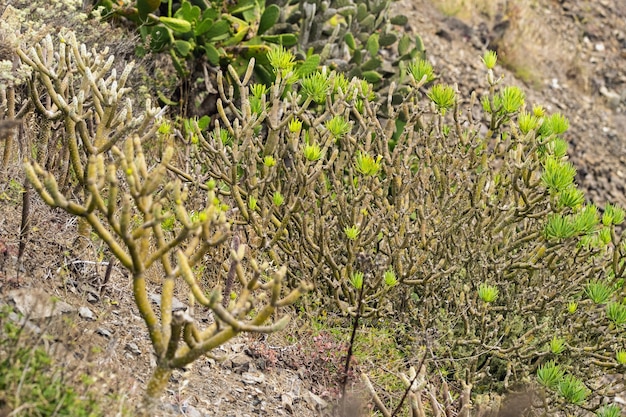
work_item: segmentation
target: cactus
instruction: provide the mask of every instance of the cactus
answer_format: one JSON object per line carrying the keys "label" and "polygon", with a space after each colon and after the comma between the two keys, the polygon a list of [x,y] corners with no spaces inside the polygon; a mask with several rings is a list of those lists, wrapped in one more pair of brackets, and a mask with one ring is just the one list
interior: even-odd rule
{"label": "cactus", "polygon": [[[125,93],[124,82],[133,65],[128,65],[119,79],[111,68],[113,60],[96,53],[89,54],[84,46],[79,46],[71,31],[61,35],[60,51],[55,57],[51,36],[46,38],[28,53],[17,51],[22,60],[33,68],[37,86],[44,86],[52,100],[47,109],[40,101],[33,104],[48,117],[61,117],[65,123],[65,133],[69,140],[72,167],[83,193],[68,197],[54,175],[34,160],[27,160],[24,165],[28,180],[46,203],[80,217],[107,245],[112,253],[132,275],[134,300],[145,323],[153,346],[157,364],[147,385],[143,413],[150,415],[173,370],[191,363],[241,332],[269,333],[281,330],[290,318],[286,314],[271,324],[265,324],[278,307],[292,304],[309,286],[304,283],[284,294],[282,290],[286,269],[248,259],[248,274],[242,266],[247,253],[245,244],[238,245],[230,251],[231,271],[228,275],[236,278],[241,291],[236,302],[227,307],[222,306],[222,293],[219,283],[207,293],[196,275],[197,269],[208,253],[215,261],[232,236],[224,205],[217,197],[213,186],[208,186],[206,207],[192,216],[186,206],[188,192],[181,183],[170,178],[167,167],[174,156],[173,146],[165,146],[159,163],[151,168],[143,148],[146,142],[171,134],[167,123],[154,121],[159,111],[149,107],[140,117],[133,117],[130,103],[122,100]],[[161,272],[161,301],[159,311],[155,311],[150,302],[146,277],[148,271]],[[188,308],[185,312],[171,310],[177,281],[185,283],[188,290]],[[216,320],[203,330],[196,321],[193,308],[196,303],[212,311]],[[80,83],[71,78],[83,74]],[[35,92],[32,101],[40,97]]]}

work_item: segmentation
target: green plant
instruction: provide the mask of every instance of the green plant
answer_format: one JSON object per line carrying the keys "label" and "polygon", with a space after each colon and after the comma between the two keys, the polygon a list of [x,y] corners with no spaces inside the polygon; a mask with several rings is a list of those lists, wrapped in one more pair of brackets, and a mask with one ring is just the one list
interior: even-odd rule
{"label": "green plant", "polygon": [[618,326],[626,324],[626,307],[624,304],[616,302],[609,302],[606,307],[606,313],[608,318],[612,321]]}
{"label": "green plant", "polygon": [[612,405],[605,405],[599,408],[595,415],[598,417],[619,417],[622,415],[621,410],[619,406],[614,404],[610,404]]}
{"label": "green plant", "polygon": [[[471,383],[470,396],[503,391],[536,372],[536,363],[546,355],[546,344],[567,364],[569,374],[593,379],[618,368],[611,346],[623,346],[623,337],[593,303],[573,301],[597,292],[589,282],[608,283],[603,302],[614,301],[624,275],[624,239],[613,223],[602,224],[597,207],[584,204],[574,181],[575,173],[560,142],[568,124],[559,116],[547,115],[541,106],[526,112],[522,90],[503,87],[493,68],[486,70],[490,90],[480,101],[490,128],[486,132],[470,110],[480,99],[471,96],[466,108],[460,104],[458,94],[448,86],[432,87],[426,95],[421,88],[428,76],[412,84],[402,103],[393,105],[394,92],[389,90],[387,114],[382,119],[371,86],[333,71],[317,71],[305,77],[278,80],[269,87],[262,112],[253,113],[249,98],[254,95],[246,75],[235,82],[231,91],[221,87],[218,129],[227,130],[232,140],[226,145],[199,127],[186,133],[199,139],[188,148],[201,170],[192,174],[175,165],[168,168],[194,183],[198,175],[215,180],[222,196],[237,207],[237,221],[244,225],[257,252],[268,249],[267,258],[277,264],[293,263],[287,279],[294,286],[303,275],[315,282],[317,294],[305,308],[336,311],[346,317],[395,321],[398,334],[407,334],[400,329],[413,329],[408,338],[419,345],[428,339],[437,364],[428,364],[430,373],[445,370],[446,379]],[[566,405],[553,394],[544,402],[548,413]],[[497,301],[486,286],[477,297],[482,282],[498,290]],[[272,203],[276,190],[285,199],[279,207]],[[312,143],[320,147],[314,159],[306,150]],[[262,163],[269,154],[277,162],[270,167]],[[604,390],[598,390],[589,394],[596,401]],[[224,74],[218,74],[218,82],[227,83]],[[482,298],[493,300],[487,309]],[[434,332],[438,337],[421,336]],[[240,99],[241,107],[231,104]]]}
{"label": "green plant", "polygon": [[609,285],[604,282],[596,280],[591,280],[585,287],[585,292],[588,297],[596,304],[604,304],[612,295],[613,291]]}
{"label": "green plant", "polygon": [[559,386],[564,376],[564,371],[553,361],[549,361],[545,364],[540,366],[537,371],[537,378],[540,384],[550,389],[554,389]]}
{"label": "green plant", "polygon": [[549,349],[551,353],[557,355],[562,353],[566,348],[565,340],[561,338],[558,338],[555,336],[550,340],[549,345]]}
{"label": "green plant", "polygon": [[[398,28],[408,23],[406,16],[389,14],[390,0],[375,0],[366,2],[334,0],[327,2],[317,0],[309,2],[298,2],[298,8],[287,13],[285,21],[295,23],[288,31],[292,33],[297,33],[299,50],[305,52],[311,49],[320,55],[322,64],[329,64],[341,72],[345,73],[348,78],[359,77],[373,84],[376,90],[380,90],[392,82],[401,80],[406,66],[416,58],[425,58],[425,51],[421,38],[417,36],[413,38]],[[385,56],[390,52],[393,57],[392,65],[387,65]],[[285,8],[290,3],[283,0],[276,2]]]}
{"label": "green plant", "polygon": [[482,283],[479,287],[478,292],[479,298],[486,303],[491,303],[495,302],[499,294],[499,290],[494,286],[489,285]]}
{"label": "green plant", "polygon": [[562,379],[559,383],[557,387],[558,392],[562,395],[565,399],[573,404],[578,405],[582,404],[586,399],[590,393],[590,391],[584,384],[581,380],[571,375],[567,374]]}
{"label": "green plant", "polygon": [[241,0],[229,5],[219,1],[192,1],[184,0],[174,5],[171,0],[167,2],[167,10],[161,10],[159,1],[137,0],[131,8],[111,2],[101,4],[111,13],[129,18],[139,24],[139,30],[143,43],[137,46],[138,55],[145,55],[148,51],[155,52],[166,51],[170,56],[180,78],[186,78],[193,75],[200,57],[204,57],[211,65],[224,68],[231,64],[241,74],[247,67],[247,61],[254,56],[261,63],[257,68],[265,82],[271,82],[270,73],[262,67],[267,61],[267,54],[271,49],[269,45],[278,44],[285,46],[295,45],[297,41],[296,35],[291,33],[270,34],[279,17],[280,11],[279,6],[258,1]]}
{"label": "green plant", "polygon": [[0,308],[0,409],[6,414],[18,416],[64,416],[89,417],[106,415],[93,392],[86,392],[74,381],[68,380],[68,376],[63,372],[62,365],[46,350],[44,341],[45,333],[39,328],[39,334],[32,333],[28,326],[34,327],[27,319],[18,315],[9,307],[5,305]]}
{"label": "green plant", "polygon": [[[181,182],[169,178],[167,168],[175,154],[172,146],[166,146],[157,165],[149,164],[143,148],[145,142],[171,133],[169,129],[158,129],[161,125],[153,120],[158,110],[149,108],[141,117],[133,119],[129,107],[117,113],[117,101],[108,99],[108,94],[120,101],[126,89],[118,89],[113,75],[111,84],[100,82],[97,86],[93,72],[102,78],[109,69],[113,60],[105,62],[94,59],[92,71],[85,66],[86,52],[81,52],[71,33],[67,33],[67,43],[61,43],[61,62],[70,66],[72,62],[85,73],[85,82],[79,85],[84,89],[74,98],[56,82],[59,75],[70,77],[70,73],[51,72],[54,62],[43,65],[41,58],[53,54],[51,37],[46,38],[36,51],[34,47],[29,55],[19,50],[20,57],[32,67],[39,80],[56,95],[54,102],[66,121],[66,134],[77,133],[83,144],[71,143],[72,165],[83,188],[83,194],[66,196],[53,174],[34,161],[29,160],[24,163],[27,178],[45,202],[81,218],[108,247],[111,252],[132,275],[134,300],[146,325],[156,358],[156,366],[147,385],[143,413],[150,415],[173,370],[185,366],[241,332],[271,333],[283,329],[290,317],[285,315],[271,324],[264,324],[278,307],[293,303],[309,287],[305,283],[283,294],[282,286],[286,271],[286,267],[272,267],[266,262],[259,264],[252,258],[247,261],[248,271],[242,267],[246,253],[246,245],[234,245],[232,250],[222,249],[231,238],[225,204],[216,196],[215,181],[207,184],[206,205],[193,216],[187,206],[188,192]],[[211,291],[205,291],[196,275],[205,255],[211,255],[214,261],[231,259],[229,276],[240,284],[237,300],[226,307],[222,306],[222,291],[218,284]],[[148,295],[146,275],[149,270],[161,275],[161,302],[157,313]],[[190,311],[172,311],[172,302],[178,281],[187,286]],[[215,322],[203,329],[193,318],[193,307],[196,302],[215,313]],[[82,115],[99,117],[93,139]],[[137,134],[138,124],[146,132],[142,138]],[[65,53],[70,51],[75,61],[67,61]],[[125,80],[131,68],[127,68],[121,78]]]}

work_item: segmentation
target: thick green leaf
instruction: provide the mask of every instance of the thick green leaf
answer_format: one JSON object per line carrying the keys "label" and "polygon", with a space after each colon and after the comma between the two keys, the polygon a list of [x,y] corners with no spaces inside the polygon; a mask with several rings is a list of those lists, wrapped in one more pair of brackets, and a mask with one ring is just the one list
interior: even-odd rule
{"label": "thick green leaf", "polygon": [[198,121],[198,127],[202,130],[207,129],[210,125],[211,118],[207,115],[203,115]]}
{"label": "thick green leaf", "polygon": [[404,26],[405,25],[408,23],[408,19],[406,15],[397,15],[390,19],[390,23],[394,25]]}
{"label": "thick green leaf", "polygon": [[229,34],[230,26],[229,22],[223,20],[219,20],[213,24],[210,29],[205,32],[203,36],[204,36],[205,40],[209,40],[214,41],[222,40],[227,38]]}
{"label": "thick green leaf", "polygon": [[179,54],[180,56],[184,57],[188,56],[188,55],[193,48],[192,44],[190,42],[182,40],[176,40],[174,43],[174,47]]}
{"label": "thick green leaf", "polygon": [[361,68],[363,71],[367,71],[374,70],[381,67],[382,61],[383,60],[376,58],[372,58],[363,64]]}
{"label": "thick green leaf", "polygon": [[383,77],[382,76],[382,75],[375,71],[366,71],[362,73],[362,78],[372,84],[375,84],[381,81]]}
{"label": "thick green leaf", "polygon": [[396,34],[390,33],[384,33],[380,36],[379,41],[379,43],[381,47],[386,47],[391,45],[396,42],[397,38]]}
{"label": "thick green leaf", "polygon": [[215,20],[219,18],[220,14],[217,9],[212,8],[208,8],[202,12],[202,20],[211,19],[211,20]]}
{"label": "thick green leaf", "polygon": [[185,20],[176,18],[163,17],[159,17],[160,22],[164,24],[167,27],[175,32],[180,33],[185,33],[190,32],[192,28],[191,23]]}
{"label": "thick green leaf", "polygon": [[280,13],[280,9],[277,5],[273,4],[267,7],[263,13],[261,17],[258,30],[258,34],[260,35],[264,33],[269,29],[274,26],[279,17]]}
{"label": "thick green leaf", "polygon": [[201,9],[197,6],[193,6],[187,2],[183,2],[182,6],[178,9],[173,17],[185,20],[189,22],[194,22],[198,20],[201,14]]}
{"label": "thick green leaf", "polygon": [[297,69],[297,72],[300,77],[301,78],[305,77],[310,74],[316,71],[319,65],[320,61],[320,56],[318,54],[309,56]]}
{"label": "thick green leaf", "polygon": [[357,7],[357,11],[356,16],[358,22],[360,22],[364,20],[368,15],[367,5],[363,2],[359,2]]}
{"label": "thick green leaf", "polygon": [[159,0],[137,0],[137,7],[139,15],[142,20],[145,20],[148,14],[151,13],[159,8],[161,1]]}
{"label": "thick green leaf", "polygon": [[363,58],[363,54],[361,50],[360,49],[356,49],[352,55],[351,61],[350,62],[354,63],[358,67],[362,62]]}
{"label": "thick green leaf", "polygon": [[289,33],[284,34],[276,35],[265,35],[260,38],[266,42],[279,44],[283,46],[292,46],[297,43],[297,39],[296,35]]}
{"label": "thick green leaf", "polygon": [[373,31],[376,21],[374,16],[372,15],[368,15],[367,17],[360,22],[361,28],[364,31],[370,33]]}
{"label": "thick green leaf", "polygon": [[398,44],[398,52],[400,56],[405,55],[409,53],[411,45],[411,39],[407,34],[403,35]]}
{"label": "thick green leaf", "polygon": [[356,43],[353,35],[349,32],[347,32],[344,37],[344,40],[349,48],[353,50],[356,49]]}
{"label": "thick green leaf", "polygon": [[366,47],[368,51],[372,57],[377,56],[380,48],[379,41],[379,35],[375,33],[375,34],[370,35],[370,36],[367,41]]}
{"label": "thick green leaf", "polygon": [[194,34],[196,37],[204,34],[211,29],[211,28],[214,24],[214,23],[213,19],[207,18],[204,19],[194,27]]}
{"label": "thick green leaf", "polygon": [[239,14],[252,9],[256,6],[256,1],[254,0],[241,0],[229,9],[229,13],[232,14]]}
{"label": "thick green leaf", "polygon": [[220,54],[217,48],[211,43],[206,42],[208,43],[205,43],[204,48],[207,59],[212,65],[217,66],[219,65],[220,58]]}

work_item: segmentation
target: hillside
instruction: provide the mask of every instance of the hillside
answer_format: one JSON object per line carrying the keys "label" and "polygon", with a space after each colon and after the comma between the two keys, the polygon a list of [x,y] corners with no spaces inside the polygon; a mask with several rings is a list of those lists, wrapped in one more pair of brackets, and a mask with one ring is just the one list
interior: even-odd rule
{"label": "hillside", "polygon": [[[484,67],[480,59],[487,48],[497,50],[506,84],[518,85],[526,92],[528,105],[543,104],[549,112],[560,112],[570,120],[570,128],[565,137],[570,145],[569,155],[577,170],[577,181],[590,201],[602,207],[608,202],[626,205],[626,4],[621,0],[523,0],[519,1],[477,0],[398,0],[391,9],[410,18],[404,31],[422,36],[429,60],[442,80],[457,85],[465,98],[475,91],[479,96],[485,92]],[[84,381],[84,374],[91,378],[90,388],[109,398],[107,415],[118,415],[138,401],[155,362],[144,324],[132,302],[132,286],[127,271],[103,257],[103,245],[100,241],[77,242],[76,220],[59,210],[52,210],[32,193],[30,231],[21,265],[17,265],[22,204],[23,176],[17,163],[10,167],[0,186],[0,303],[6,302],[29,314],[35,304],[42,310],[51,295],[66,304],[63,317],[55,304],[30,324],[54,335],[45,343],[65,369],[67,380]],[[333,326],[326,323],[311,323],[295,316],[285,332],[262,338],[242,335],[220,348],[213,358],[202,358],[188,368],[173,373],[159,416],[314,416],[331,414],[338,388],[332,370],[341,365],[342,342],[333,337]],[[402,358],[388,356],[387,344],[392,344],[396,335],[379,334],[378,346],[365,329],[358,335],[374,344],[376,357],[390,359],[388,364],[361,362],[361,367],[384,374],[403,367]],[[350,386],[357,405],[371,411],[373,405],[356,379]],[[0,392],[0,417],[26,414],[4,412]],[[213,320],[207,311],[204,323]],[[130,46],[117,46],[128,53]],[[391,394],[397,400],[402,392]],[[7,2],[0,4],[0,15]]]}

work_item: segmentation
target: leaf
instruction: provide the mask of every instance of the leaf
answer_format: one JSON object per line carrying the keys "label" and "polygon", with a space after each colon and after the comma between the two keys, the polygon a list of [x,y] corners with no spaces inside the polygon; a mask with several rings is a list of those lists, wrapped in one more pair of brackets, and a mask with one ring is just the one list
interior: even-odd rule
{"label": "leaf", "polygon": [[239,14],[252,9],[256,6],[255,0],[242,0],[229,9],[229,13],[232,14]]}
{"label": "leaf", "polygon": [[209,116],[205,115],[198,120],[198,127],[202,130],[203,130],[209,127],[211,119]]}
{"label": "leaf", "polygon": [[228,37],[230,26],[229,22],[223,20],[219,20],[212,25],[211,28],[204,33],[204,37],[206,40],[215,41],[226,39]]}
{"label": "leaf", "polygon": [[394,25],[403,26],[407,24],[408,23],[408,19],[406,15],[399,15],[395,16],[390,19],[390,23]]}
{"label": "leaf", "polygon": [[294,46],[297,42],[297,36],[290,33],[275,35],[267,35],[261,36],[261,39],[267,42],[279,44],[283,46]]}
{"label": "leaf", "polygon": [[204,34],[210,30],[214,24],[214,23],[213,19],[207,18],[206,18],[196,25],[194,29],[194,34],[196,37],[200,36]]}
{"label": "leaf", "polygon": [[155,52],[161,51],[165,45],[169,43],[170,41],[169,33],[166,27],[161,25],[157,25],[149,29],[150,49]]}
{"label": "leaf", "polygon": [[183,57],[186,57],[190,52],[193,48],[192,44],[190,42],[182,40],[176,40],[174,43],[174,47],[179,54]]}
{"label": "leaf", "polygon": [[320,56],[316,54],[309,57],[297,68],[297,73],[300,78],[303,78],[317,70],[320,62]]}
{"label": "leaf", "polygon": [[159,0],[137,0],[137,7],[139,15],[142,20],[146,19],[148,14],[158,9],[160,5],[161,1]]}
{"label": "leaf", "polygon": [[361,28],[364,32],[371,32],[374,30],[375,22],[376,24],[375,17],[372,15],[368,15],[364,20],[360,22]]}
{"label": "leaf", "polygon": [[201,15],[201,11],[199,7],[192,5],[188,2],[183,2],[182,6],[178,9],[173,17],[185,20],[191,23],[197,21]]}
{"label": "leaf", "polygon": [[204,48],[207,59],[212,65],[217,66],[219,65],[220,58],[220,54],[217,48],[211,43],[205,43]]}
{"label": "leaf", "polygon": [[380,48],[379,41],[379,35],[375,33],[375,34],[370,35],[370,36],[367,41],[366,48],[367,49],[371,56],[377,56]]}
{"label": "leaf", "polygon": [[360,22],[364,20],[368,15],[367,5],[363,2],[359,2],[357,8],[356,18],[358,22]]}
{"label": "leaf", "polygon": [[385,33],[380,36],[379,41],[380,46],[383,47],[389,46],[396,42],[397,38],[396,34],[390,33]]}
{"label": "leaf", "polygon": [[361,68],[364,71],[368,71],[376,69],[380,67],[382,63],[382,60],[378,58],[372,58],[363,64]]}
{"label": "leaf", "polygon": [[383,79],[382,75],[375,71],[366,71],[362,73],[362,78],[372,84],[375,84],[379,82]]}
{"label": "leaf", "polygon": [[398,54],[402,56],[408,54],[411,46],[411,39],[407,34],[403,35],[398,44]]}
{"label": "leaf", "polygon": [[163,17],[159,17],[160,22],[164,24],[167,27],[175,32],[180,33],[185,33],[190,32],[192,28],[191,23],[185,20],[176,18]]}
{"label": "leaf", "polygon": [[349,48],[353,50],[357,49],[356,48],[356,43],[353,35],[349,32],[347,32],[344,37],[344,40]]}
{"label": "leaf", "polygon": [[261,17],[258,30],[258,34],[260,35],[264,33],[269,29],[274,26],[277,21],[280,14],[280,9],[276,4],[271,4],[266,8]]}
{"label": "leaf", "polygon": [[358,67],[362,62],[363,58],[363,54],[361,50],[360,49],[356,49],[353,54],[350,62],[351,62],[357,65]]}

